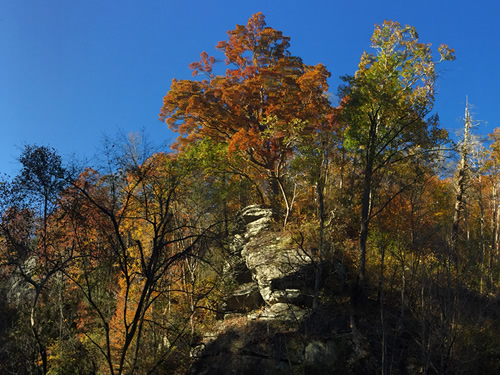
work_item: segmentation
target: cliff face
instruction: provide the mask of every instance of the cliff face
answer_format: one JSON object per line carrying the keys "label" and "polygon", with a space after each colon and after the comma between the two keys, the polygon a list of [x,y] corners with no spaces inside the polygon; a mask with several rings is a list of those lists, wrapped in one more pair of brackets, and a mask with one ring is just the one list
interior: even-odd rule
{"label": "cliff face", "polygon": [[[269,229],[274,215],[271,209],[265,209],[258,206],[250,206],[242,211],[238,219],[240,231],[234,235],[233,250],[236,258],[244,265],[243,270],[251,275],[251,285],[258,290],[262,300],[262,310],[251,313],[252,319],[262,319],[273,315],[273,311],[279,311],[285,314],[294,313],[301,317],[306,313],[306,308],[310,303],[310,282],[309,277],[311,272],[312,260],[311,255],[300,249],[293,241],[289,233],[275,232]],[[242,284],[234,293],[239,294],[242,288],[246,289],[250,284]],[[261,306],[252,305],[254,309]],[[248,309],[250,307],[245,304],[244,308]]]}
{"label": "cliff face", "polygon": [[329,311],[320,309],[315,311],[311,310],[314,281],[315,260],[313,255],[303,250],[292,240],[291,233],[272,231],[273,210],[250,205],[242,211],[238,218],[238,229],[233,238],[233,257],[228,260],[228,268],[234,275],[237,285],[225,301],[223,317],[216,326],[215,331],[207,334],[202,343],[193,351],[194,363],[191,369],[191,374],[299,374],[315,372],[322,373],[334,371],[352,372],[359,364],[360,358],[355,353],[347,317],[340,312],[333,314]]}

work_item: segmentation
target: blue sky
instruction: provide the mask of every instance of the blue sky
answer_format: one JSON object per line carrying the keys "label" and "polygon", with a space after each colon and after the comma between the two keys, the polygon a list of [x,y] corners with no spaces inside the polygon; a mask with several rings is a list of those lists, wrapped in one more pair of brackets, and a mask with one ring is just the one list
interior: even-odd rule
{"label": "blue sky", "polygon": [[486,135],[500,125],[499,101],[500,73],[500,32],[497,25],[500,14],[500,1],[433,0],[310,1],[280,0],[254,1],[115,0],[0,0],[0,173],[15,174],[18,168],[16,158],[24,144],[51,145],[66,159],[75,154],[80,158],[90,158],[99,151],[104,135],[112,136],[145,130],[150,140],[158,145],[171,143],[176,137],[158,118],[163,96],[167,93],[173,78],[183,79],[192,77],[188,64],[197,61],[202,50],[218,56],[214,46],[237,24],[245,24],[252,14],[260,11],[264,13],[268,25],[291,37],[291,52],[310,64],[323,63],[332,74],[329,91],[336,93],[340,75],[354,74],[363,51],[368,49],[374,25],[388,19],[415,26],[422,42],[432,43],[435,49],[442,42],[456,49],[457,61],[441,65],[435,111],[439,113],[442,125],[452,133],[460,129],[467,94],[476,120],[483,120],[475,132]]}

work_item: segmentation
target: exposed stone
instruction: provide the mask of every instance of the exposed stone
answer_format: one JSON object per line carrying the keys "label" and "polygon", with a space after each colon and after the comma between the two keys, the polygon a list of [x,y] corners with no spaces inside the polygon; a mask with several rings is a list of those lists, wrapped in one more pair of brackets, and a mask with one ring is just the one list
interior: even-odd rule
{"label": "exposed stone", "polygon": [[[238,285],[232,294],[227,297],[224,310],[229,312],[240,311],[247,311],[260,308],[263,302],[269,306],[279,303],[292,304],[303,308],[311,305],[312,297],[311,282],[307,280],[307,275],[311,273],[311,258],[294,243],[290,234],[286,232],[275,232],[271,230],[273,221],[276,214],[272,209],[255,205],[244,208],[237,217],[236,232],[233,236],[231,247],[232,256],[228,260],[226,272],[231,272],[233,279]],[[256,296],[257,289],[261,296],[262,300]],[[249,283],[254,282],[254,287]]]}
{"label": "exposed stone", "polygon": [[264,208],[259,205],[250,205],[241,210],[240,214],[238,215],[238,219],[242,221],[246,225],[253,223],[254,226],[267,225],[272,218],[276,214],[273,210],[269,208]]}
{"label": "exposed stone", "polygon": [[[258,237],[251,237],[248,242],[244,245],[241,255],[246,261],[247,268],[251,270],[254,280],[258,283],[262,296],[266,303],[270,304],[282,302],[292,302],[293,298],[297,297],[300,293],[296,292],[288,292],[296,287],[297,281],[288,286],[285,280],[289,276],[295,274],[299,275],[301,270],[308,265],[310,261],[307,255],[293,244],[290,235],[286,235],[282,237],[274,235],[273,233],[260,233]],[[288,278],[290,282],[294,278]],[[304,289],[307,285],[302,285]]]}
{"label": "exposed stone", "polygon": [[228,297],[227,297],[224,310],[229,311],[234,311],[245,312],[257,309],[261,307],[264,302],[261,295],[258,287],[255,283],[251,282],[240,286]]}
{"label": "exposed stone", "polygon": [[191,370],[191,374],[303,374],[308,367],[313,369],[316,359],[326,364],[339,357],[334,353],[335,345],[317,339],[311,342],[307,341],[304,335],[297,333],[300,326],[310,318],[310,311],[314,270],[314,266],[309,255],[297,246],[289,233],[281,230],[277,232],[272,230],[275,212],[271,209],[254,205],[244,208],[237,218],[236,232],[233,236],[231,247],[232,256],[227,262],[226,272],[230,272],[236,285],[230,294],[225,298],[223,319],[218,322],[215,327],[216,336],[206,334],[202,344],[193,349],[192,356],[197,358]]}
{"label": "exposed stone", "polygon": [[[194,361],[190,374],[194,375],[204,374],[208,375],[231,374],[271,374],[275,375],[340,373],[345,374],[364,374],[376,372],[376,367],[365,363],[360,363],[353,349],[352,339],[350,334],[339,334],[332,330],[323,330],[320,335],[316,334],[312,336],[305,330],[300,330],[301,325],[283,322],[278,315],[289,312],[291,308],[296,311],[297,307],[279,303],[265,308],[263,313],[276,314],[268,319],[245,320],[237,314],[232,318],[222,322],[218,326],[218,337],[214,340],[206,342],[193,350]],[[318,316],[307,315],[305,324],[317,324]]]}
{"label": "exposed stone", "polygon": [[[273,210],[255,205],[243,209],[237,218],[236,228],[230,248],[232,257],[228,257],[225,270],[234,286],[225,299],[222,314],[211,332],[205,332],[201,343],[191,351],[193,361],[189,374],[204,375],[237,374],[279,375],[339,373],[348,374],[370,374],[379,371],[378,363],[370,355],[369,340],[358,333],[355,337],[349,325],[349,309],[344,306],[338,312],[322,307],[311,310],[314,287],[315,270],[318,263],[312,262],[314,254],[308,254],[294,242],[291,234],[281,229],[274,221],[276,215]],[[339,285],[345,278],[343,268],[328,273],[338,275]],[[363,351],[361,356],[356,348],[361,345]]]}
{"label": "exposed stone", "polygon": [[305,349],[304,357],[307,363],[317,364],[319,363],[327,365],[336,363],[337,357],[337,352],[338,350],[334,342],[330,341],[325,342],[323,341],[314,340],[314,341],[308,343]]}
{"label": "exposed stone", "polygon": [[253,320],[257,319],[264,320],[289,321],[293,321],[297,322],[303,319],[306,314],[307,314],[307,310],[301,308],[292,304],[280,303],[276,303],[269,306],[260,311],[248,315],[248,318]]}

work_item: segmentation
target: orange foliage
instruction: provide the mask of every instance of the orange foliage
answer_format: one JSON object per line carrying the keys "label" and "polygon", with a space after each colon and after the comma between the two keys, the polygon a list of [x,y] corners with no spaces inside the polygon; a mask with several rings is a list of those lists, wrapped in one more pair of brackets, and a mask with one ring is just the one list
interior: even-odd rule
{"label": "orange foliage", "polygon": [[[257,13],[252,16],[246,26],[237,25],[236,29],[228,32],[229,39],[219,42],[216,48],[225,54],[226,62],[230,67],[223,76],[212,74],[216,60],[203,51],[200,61],[190,65],[195,75],[199,72],[205,73],[208,79],[200,81],[184,80],[173,80],[170,90],[165,97],[160,119],[166,122],[171,129],[180,133],[177,148],[183,149],[187,144],[206,137],[229,144],[229,153],[242,152],[249,161],[260,167],[272,171],[294,147],[288,140],[297,132],[308,134],[327,125],[330,104],[325,94],[328,89],[327,78],[331,75],[321,63],[315,66],[305,65],[299,57],[291,56],[288,50],[290,38],[285,36],[281,32],[266,26],[263,14]],[[298,122],[306,125],[299,129],[293,125]]]}

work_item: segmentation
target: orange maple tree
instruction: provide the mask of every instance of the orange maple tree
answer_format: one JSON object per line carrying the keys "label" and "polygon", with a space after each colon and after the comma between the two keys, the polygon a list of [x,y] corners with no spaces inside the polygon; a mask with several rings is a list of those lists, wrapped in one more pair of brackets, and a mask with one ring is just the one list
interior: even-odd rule
{"label": "orange maple tree", "polygon": [[304,64],[300,57],[292,56],[288,50],[290,39],[281,32],[266,26],[263,14],[258,12],[250,18],[246,26],[237,25],[235,29],[228,32],[228,40],[218,42],[216,49],[225,54],[225,63],[229,66],[224,75],[215,75],[214,70],[217,60],[205,52],[201,53],[201,60],[189,65],[195,76],[201,71],[207,77],[202,80],[173,80],[170,90],[164,98],[160,119],[168,124],[169,128],[181,134],[176,147],[182,150],[189,144],[203,138],[209,138],[217,142],[227,142],[229,154],[240,153],[253,165],[265,173],[271,180],[272,193],[279,194],[276,179],[280,178],[280,171],[289,156],[293,153],[297,138],[302,134],[309,134],[327,125],[328,114],[331,107],[326,94],[328,87],[327,78],[331,75],[322,64],[314,66]]}

